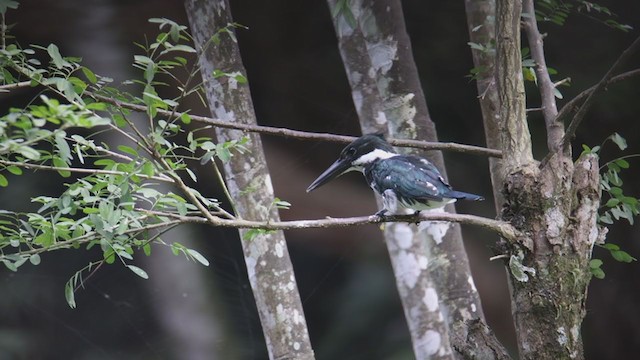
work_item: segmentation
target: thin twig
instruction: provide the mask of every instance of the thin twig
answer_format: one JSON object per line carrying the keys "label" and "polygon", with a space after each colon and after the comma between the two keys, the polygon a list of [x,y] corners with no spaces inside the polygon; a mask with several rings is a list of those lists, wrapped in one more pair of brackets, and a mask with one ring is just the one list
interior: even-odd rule
{"label": "thin twig", "polygon": [[[579,102],[586,98],[595,90],[597,85],[594,85],[578,94],[572,99],[563,106],[559,112],[557,117],[558,121],[562,121],[568,114],[576,110]],[[640,76],[640,69],[636,69],[634,70],[628,71],[615,76],[610,79],[605,85],[605,87],[607,86],[636,76]]]}
{"label": "thin twig", "polygon": [[572,141],[576,131],[592,104],[597,94],[602,91],[612,78],[615,71],[636,51],[640,48],[640,37],[638,37],[618,58],[615,62],[602,78],[589,93],[586,99],[582,104],[578,111],[573,118],[567,129],[566,133],[563,138],[562,147],[565,148],[569,146],[571,141]]}
{"label": "thin twig", "polygon": [[[0,165],[9,166],[15,166],[28,169],[52,171],[66,171],[78,173],[98,174],[130,176],[130,174],[125,172],[112,170],[94,169],[83,168],[61,167],[29,163],[0,160]],[[175,182],[168,177],[164,176],[161,177],[157,176],[150,176],[143,174],[136,174],[137,177],[168,183],[173,183]]]}
{"label": "thin twig", "polygon": [[[275,127],[245,124],[220,120],[202,116],[190,115],[191,120],[223,128],[234,129],[249,132],[255,132],[270,135],[309,140],[317,140],[333,142],[348,143],[356,139],[356,137],[321,133],[315,133]],[[498,158],[502,156],[499,150],[485,148],[476,146],[454,143],[430,142],[414,140],[394,139],[388,139],[389,143],[395,146],[418,148],[426,150],[445,150],[457,152]],[[100,101],[124,108],[136,111],[145,112],[146,106],[124,102],[104,96],[87,92],[92,96]],[[158,109],[158,113],[166,116],[170,116],[172,112]],[[175,115],[181,116],[183,113],[175,113]]]}

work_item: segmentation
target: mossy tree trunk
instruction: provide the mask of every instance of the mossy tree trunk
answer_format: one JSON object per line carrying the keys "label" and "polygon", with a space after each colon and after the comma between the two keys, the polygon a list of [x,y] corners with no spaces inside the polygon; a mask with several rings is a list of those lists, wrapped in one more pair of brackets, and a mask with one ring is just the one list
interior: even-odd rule
{"label": "mossy tree trunk", "polygon": [[[502,249],[509,260],[512,307],[521,359],[583,359],[583,351],[580,329],[584,317],[587,289],[591,276],[589,265],[592,249],[599,236],[597,220],[600,201],[600,181],[598,161],[596,155],[584,155],[574,163],[569,152],[550,144],[549,150],[552,154],[543,165],[533,159],[529,131],[527,125],[520,48],[521,3],[516,0],[498,0],[496,12],[496,82],[500,106],[499,111],[504,170],[502,177],[504,202],[500,218],[508,221],[526,236],[514,242],[502,242]],[[549,139],[555,139],[558,124],[553,123],[554,129],[547,127]]]}

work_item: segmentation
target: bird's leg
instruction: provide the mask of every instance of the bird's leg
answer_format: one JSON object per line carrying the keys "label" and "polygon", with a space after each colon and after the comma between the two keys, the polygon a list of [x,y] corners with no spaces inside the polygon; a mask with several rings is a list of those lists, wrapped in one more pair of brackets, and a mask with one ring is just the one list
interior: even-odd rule
{"label": "bird's leg", "polygon": [[382,209],[375,213],[375,216],[382,217],[386,216],[384,215],[389,211],[385,208]]}

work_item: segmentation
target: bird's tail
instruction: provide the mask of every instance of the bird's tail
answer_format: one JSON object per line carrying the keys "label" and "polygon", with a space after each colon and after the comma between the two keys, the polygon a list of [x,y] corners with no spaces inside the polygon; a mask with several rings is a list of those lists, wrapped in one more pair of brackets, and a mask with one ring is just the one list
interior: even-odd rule
{"label": "bird's tail", "polygon": [[484,200],[484,197],[478,195],[457,191],[452,191],[450,194],[452,198],[459,199],[474,201],[480,201]]}

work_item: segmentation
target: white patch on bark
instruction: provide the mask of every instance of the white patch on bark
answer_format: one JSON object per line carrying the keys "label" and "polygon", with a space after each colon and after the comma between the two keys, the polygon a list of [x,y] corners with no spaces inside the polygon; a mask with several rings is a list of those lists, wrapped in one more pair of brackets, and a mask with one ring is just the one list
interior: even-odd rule
{"label": "white patch on bark", "polygon": [[275,248],[276,254],[279,258],[282,258],[284,255],[284,249],[282,243],[279,242],[275,244]]}
{"label": "white patch on bark", "polygon": [[378,124],[382,124],[380,125],[386,124],[388,120],[387,121],[386,114],[382,111],[378,111],[377,115],[374,119],[374,121]]}
{"label": "white patch on bark", "polygon": [[545,220],[548,225],[547,228],[546,233],[550,243],[555,244],[561,244],[563,239],[557,239],[560,237],[562,229],[566,228],[565,227],[565,221],[561,211],[556,207],[550,207],[545,213]]}
{"label": "white patch on bark", "polygon": [[296,351],[300,349],[300,343],[298,342],[294,342],[293,345],[294,350],[296,350]]}
{"label": "white patch on bark", "polygon": [[471,311],[475,313],[477,310],[477,309],[476,305],[472,303],[471,306]]}
{"label": "white patch on bark", "polygon": [[572,340],[572,341],[577,342],[577,341],[579,338],[580,332],[580,328],[578,325],[574,325],[571,329],[570,334],[571,332]]}
{"label": "white patch on bark", "polygon": [[439,350],[441,346],[441,335],[437,332],[433,330],[427,330],[421,338],[420,338],[416,347],[420,348],[423,350],[418,352],[428,356],[435,355]]}
{"label": "white patch on bark", "polygon": [[[414,129],[417,127],[414,121],[417,111],[413,103],[413,100],[416,94],[410,93],[404,95],[391,97],[386,100],[385,105],[386,109],[393,112],[395,118],[399,120],[397,123],[402,125],[403,128]],[[380,91],[384,93],[387,92]]]}
{"label": "white patch on bark", "polygon": [[475,283],[472,276],[470,275],[469,275],[467,280],[469,284],[474,292],[477,292],[477,287],[476,289]]}
{"label": "white patch on bark", "polygon": [[352,97],[357,113],[360,114],[361,112],[363,101],[363,96],[361,91],[359,90],[353,90],[352,93]]}
{"label": "white patch on bark", "polygon": [[225,106],[221,106],[214,108],[214,112],[217,118],[223,121],[230,122],[235,122],[235,114],[233,110],[228,111],[223,107]]}
{"label": "white patch on bark", "polygon": [[463,308],[459,310],[461,316],[463,320],[471,320],[472,318],[471,313],[465,308]]}
{"label": "white patch on bark", "polygon": [[272,183],[271,178],[269,174],[266,174],[265,178],[264,179],[264,184],[269,194],[273,194],[274,192]]}
{"label": "white patch on bark", "polygon": [[[445,235],[450,227],[451,227],[451,223],[447,222],[433,221],[424,221],[419,224],[419,231],[425,231],[428,236],[434,240],[436,244],[441,244]],[[444,207],[440,207],[432,209],[422,210],[422,212],[431,213],[440,213],[444,212]]]}
{"label": "white patch on bark", "polygon": [[425,290],[425,294],[423,298],[423,301],[428,311],[433,312],[438,310],[438,297],[437,293],[434,288],[429,287]]}
{"label": "white patch on bark", "polygon": [[389,71],[393,65],[393,61],[397,59],[397,42],[391,37],[388,38],[375,43],[367,44],[367,50],[369,54],[373,68],[378,72],[379,72],[383,75]]}
{"label": "white patch on bark", "polygon": [[557,340],[558,342],[561,346],[566,346],[568,342],[568,339],[566,335],[566,331],[564,327],[560,327],[556,330],[558,334]]}
{"label": "white patch on bark", "polygon": [[423,271],[427,268],[428,262],[427,258],[421,255],[416,257],[416,255],[403,250],[398,253],[396,266],[397,270],[396,275],[400,278],[399,280],[409,288],[412,289],[414,288],[422,271]]}
{"label": "white patch on bark", "polygon": [[255,279],[255,270],[257,263],[256,259],[252,257],[248,257],[244,260],[246,264],[248,277],[251,283],[254,283]]}
{"label": "white patch on bark", "polygon": [[413,233],[409,225],[405,223],[396,223],[393,227],[393,234],[397,244],[400,249],[406,250],[411,248],[413,241]]}

